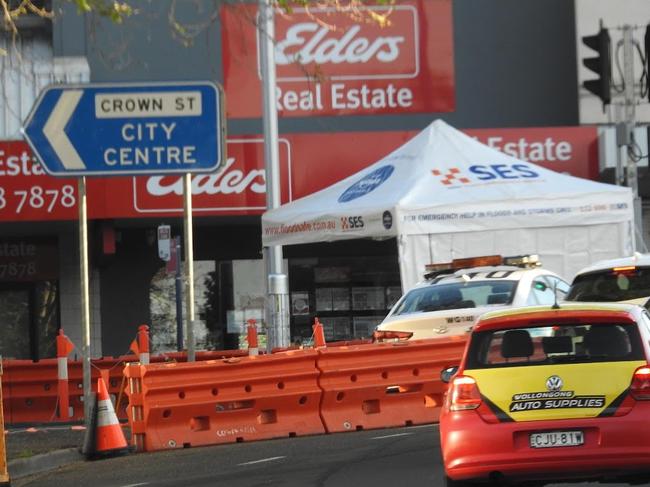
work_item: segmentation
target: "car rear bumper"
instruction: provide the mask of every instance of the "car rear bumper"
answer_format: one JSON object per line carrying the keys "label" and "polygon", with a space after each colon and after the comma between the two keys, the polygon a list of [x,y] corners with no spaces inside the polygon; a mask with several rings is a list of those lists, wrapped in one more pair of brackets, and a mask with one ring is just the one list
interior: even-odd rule
{"label": "car rear bumper", "polygon": [[[650,413],[650,403],[638,403],[626,416],[582,419],[499,423],[489,424],[482,420],[476,411],[444,412],[440,424],[441,444],[445,469],[448,476],[454,480],[471,479],[487,479],[495,475],[515,479],[556,479],[612,477],[650,472],[650,422],[647,418]],[[584,444],[580,446],[545,448],[530,448],[529,439],[531,432],[579,430],[584,431]]]}

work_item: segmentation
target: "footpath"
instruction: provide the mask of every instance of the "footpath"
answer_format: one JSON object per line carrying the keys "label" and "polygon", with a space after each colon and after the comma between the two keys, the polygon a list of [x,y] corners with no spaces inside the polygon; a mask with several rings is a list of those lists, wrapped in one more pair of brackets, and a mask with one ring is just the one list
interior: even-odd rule
{"label": "footpath", "polygon": [[[21,427],[6,425],[5,435],[9,475],[11,479],[15,479],[54,469],[78,461],[84,461],[84,457],[81,453],[81,449],[84,443],[85,427],[81,424],[74,424],[56,425],[48,424],[35,426],[25,426]],[[128,439],[128,430],[124,429],[125,434]]]}

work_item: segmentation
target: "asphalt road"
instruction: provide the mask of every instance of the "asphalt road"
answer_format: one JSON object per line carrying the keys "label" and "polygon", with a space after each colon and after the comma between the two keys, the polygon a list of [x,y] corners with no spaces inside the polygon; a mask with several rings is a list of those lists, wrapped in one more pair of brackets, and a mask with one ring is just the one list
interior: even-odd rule
{"label": "asphalt road", "polygon": [[[443,486],[442,473],[437,425],[366,431],[205,447],[146,454],[134,454],[124,457],[72,464],[57,471],[36,477],[13,480],[13,487],[68,486],[116,487],[164,486],[287,487],[402,487]],[[570,484],[583,487],[602,484]]]}

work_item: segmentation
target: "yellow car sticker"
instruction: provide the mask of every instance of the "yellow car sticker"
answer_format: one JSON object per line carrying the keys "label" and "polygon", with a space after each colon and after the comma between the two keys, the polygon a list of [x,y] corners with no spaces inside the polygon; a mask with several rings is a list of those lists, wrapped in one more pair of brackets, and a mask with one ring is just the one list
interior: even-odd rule
{"label": "yellow car sticker", "polygon": [[618,407],[630,385],[633,373],[645,361],[622,361],[618,362],[597,362],[573,364],[531,365],[518,364],[517,366],[466,370],[465,374],[476,379],[482,397],[501,421],[528,421],[595,417]]}

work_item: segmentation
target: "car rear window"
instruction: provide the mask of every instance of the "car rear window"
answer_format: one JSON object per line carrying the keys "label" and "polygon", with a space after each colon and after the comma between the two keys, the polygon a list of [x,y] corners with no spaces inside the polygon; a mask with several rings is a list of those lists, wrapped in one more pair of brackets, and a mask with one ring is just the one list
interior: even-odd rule
{"label": "car rear window", "polygon": [[631,266],[595,272],[577,276],[572,284],[568,295],[566,299],[570,301],[597,301],[601,302],[620,301],[641,298],[650,296],[650,267],[637,267]]}
{"label": "car rear window", "polygon": [[510,280],[502,280],[498,282],[492,281],[477,281],[457,283],[436,284],[411,290],[397,306],[393,314],[396,315],[453,309],[472,308],[493,304],[511,304],[518,281]]}
{"label": "car rear window", "polygon": [[644,355],[637,327],[630,324],[598,323],[596,324],[570,324],[535,326],[502,330],[488,330],[473,333],[467,360],[466,369],[521,366],[545,365],[560,363],[581,363],[644,360]]}

